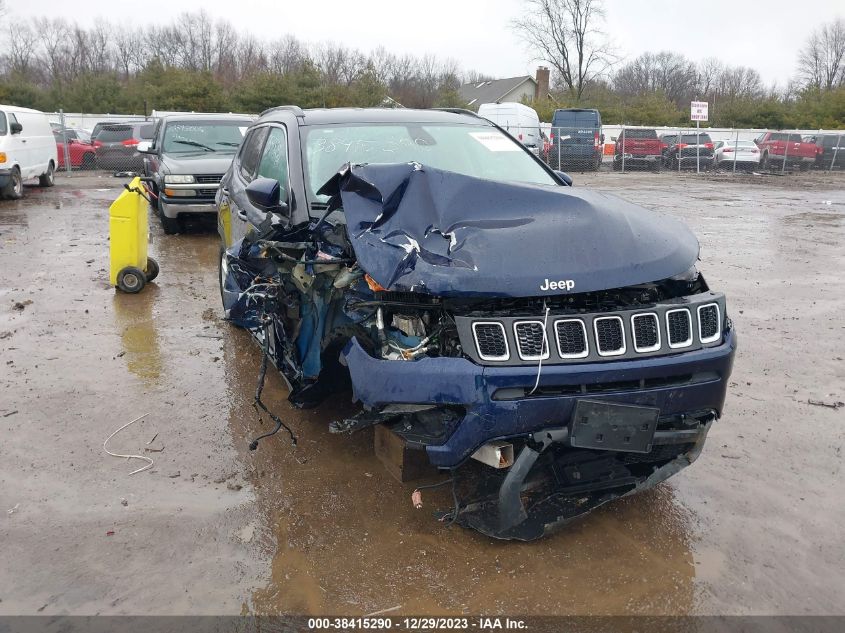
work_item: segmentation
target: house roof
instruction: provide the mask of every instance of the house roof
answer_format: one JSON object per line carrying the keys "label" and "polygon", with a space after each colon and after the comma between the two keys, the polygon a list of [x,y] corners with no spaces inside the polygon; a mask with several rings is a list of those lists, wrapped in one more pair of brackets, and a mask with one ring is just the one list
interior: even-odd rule
{"label": "house roof", "polygon": [[494,80],[484,81],[468,84],[463,84],[459,89],[459,93],[468,106],[476,107],[483,103],[494,103],[500,100],[512,91],[527,81],[531,82],[533,87],[536,83],[535,79],[529,75]]}

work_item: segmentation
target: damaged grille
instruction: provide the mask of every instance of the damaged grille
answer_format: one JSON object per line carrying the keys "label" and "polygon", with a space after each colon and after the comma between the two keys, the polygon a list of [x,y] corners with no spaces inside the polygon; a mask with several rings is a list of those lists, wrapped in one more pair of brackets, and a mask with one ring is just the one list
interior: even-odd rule
{"label": "damaged grille", "polygon": [[613,316],[611,317],[602,317],[595,319],[594,324],[597,348],[600,355],[607,356],[619,355],[625,353],[625,340],[623,327],[623,323],[621,317]]}
{"label": "damaged grille", "polygon": [[563,358],[582,358],[588,355],[588,348],[586,328],[584,322],[578,318],[555,321],[555,331],[557,342],[559,355]]}
{"label": "damaged grille", "polygon": [[707,304],[698,308],[699,332],[699,337],[702,343],[708,343],[720,339],[720,317],[718,304]]}
{"label": "damaged grille", "polygon": [[666,324],[668,336],[668,340],[670,348],[677,348],[690,346],[692,342],[692,333],[690,313],[689,309],[681,309],[671,310],[666,313]]}
{"label": "damaged grille", "polygon": [[495,322],[477,322],[473,324],[473,330],[479,355],[482,360],[488,360],[492,361],[501,360],[506,360],[509,356],[507,340],[504,327],[501,323]]}
{"label": "damaged grille", "polygon": [[658,316],[654,313],[638,314],[632,317],[632,324],[634,345],[636,352],[646,352],[656,350],[660,348],[660,337]]}
{"label": "damaged grille", "polygon": [[518,352],[521,359],[526,360],[538,360],[548,358],[549,354],[548,343],[543,322],[541,321],[522,321],[514,324],[514,331],[516,339]]}

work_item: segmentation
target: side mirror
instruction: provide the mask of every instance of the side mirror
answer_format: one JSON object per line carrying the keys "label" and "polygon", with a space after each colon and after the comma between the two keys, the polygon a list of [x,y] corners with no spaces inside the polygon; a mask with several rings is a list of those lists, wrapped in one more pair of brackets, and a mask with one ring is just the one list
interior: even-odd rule
{"label": "side mirror", "polygon": [[611,139],[612,142],[616,142],[617,141],[617,137],[612,136]]}
{"label": "side mirror", "polygon": [[21,133],[23,128],[21,124],[18,122],[12,122],[10,125],[10,131],[12,135]]}
{"label": "side mirror", "polygon": [[287,211],[288,207],[286,203],[281,201],[281,185],[277,180],[263,177],[258,177],[249,184],[246,188],[246,195],[251,204],[257,208],[266,212],[270,212],[279,211],[283,212]]}
{"label": "side mirror", "polygon": [[567,186],[573,186],[573,181],[571,176],[564,172],[557,170],[553,171],[563,183]]}
{"label": "side mirror", "polygon": [[146,153],[144,154],[154,153],[152,150],[152,143],[149,141],[141,141],[136,145],[136,150],[140,153]]}

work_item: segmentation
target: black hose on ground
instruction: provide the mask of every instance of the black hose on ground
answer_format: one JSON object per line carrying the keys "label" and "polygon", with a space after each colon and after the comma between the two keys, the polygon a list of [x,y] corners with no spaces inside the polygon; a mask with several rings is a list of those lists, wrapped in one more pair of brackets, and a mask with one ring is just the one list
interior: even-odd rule
{"label": "black hose on ground", "polygon": [[275,423],[275,428],[269,432],[261,435],[252,440],[249,446],[250,451],[256,450],[260,440],[274,435],[282,428],[287,431],[291,439],[292,446],[296,448],[297,442],[296,437],[290,428],[282,422],[280,418],[269,410],[261,400],[261,396],[265,382],[268,360],[269,357],[267,344],[269,333],[267,328],[265,328],[264,339],[262,346],[262,360],[253,405],[256,409],[261,408]]}

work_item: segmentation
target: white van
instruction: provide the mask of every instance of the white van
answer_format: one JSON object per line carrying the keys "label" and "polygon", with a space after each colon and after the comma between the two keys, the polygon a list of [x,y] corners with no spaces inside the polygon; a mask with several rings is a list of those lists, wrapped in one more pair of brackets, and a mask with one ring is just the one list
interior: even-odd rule
{"label": "white van", "polygon": [[521,103],[513,102],[491,103],[481,104],[478,110],[478,114],[496,124],[507,131],[513,136],[536,154],[543,147],[543,143],[539,118],[535,110]]}
{"label": "white van", "polygon": [[41,186],[50,188],[54,183],[54,174],[57,163],[57,145],[46,115],[36,110],[0,104],[0,196],[16,199],[23,195],[23,188],[22,184],[24,180],[37,177]]}

